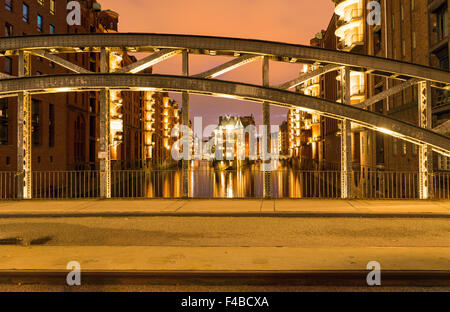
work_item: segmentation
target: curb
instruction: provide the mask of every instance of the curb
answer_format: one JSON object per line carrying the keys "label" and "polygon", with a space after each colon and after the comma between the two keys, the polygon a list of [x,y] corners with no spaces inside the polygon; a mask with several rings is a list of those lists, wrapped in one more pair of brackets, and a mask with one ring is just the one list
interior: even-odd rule
{"label": "curb", "polygon": [[303,212],[240,212],[236,213],[230,212],[207,212],[203,213],[191,212],[152,212],[148,213],[144,212],[77,212],[73,213],[0,213],[0,218],[78,218],[101,217],[109,217],[113,218],[124,217],[237,217],[249,217],[294,218],[440,218],[450,218],[450,214],[432,213],[343,213]]}

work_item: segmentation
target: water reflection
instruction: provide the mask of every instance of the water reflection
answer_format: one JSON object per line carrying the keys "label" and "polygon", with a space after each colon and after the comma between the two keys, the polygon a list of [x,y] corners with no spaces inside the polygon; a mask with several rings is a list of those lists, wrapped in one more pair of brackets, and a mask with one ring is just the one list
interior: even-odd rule
{"label": "water reflection", "polygon": [[[207,165],[200,165],[188,171],[189,181],[189,197],[194,198],[263,198],[263,188],[264,174],[257,165],[243,169],[231,170],[218,170]],[[338,187],[339,177],[337,172],[310,172],[295,170],[285,167],[281,167],[276,171],[272,172],[272,198],[333,197],[338,197]],[[184,174],[182,169],[169,170],[153,171],[145,173],[135,181],[135,197],[158,198],[182,198],[182,179]],[[118,192],[117,197],[126,197],[123,192]]]}

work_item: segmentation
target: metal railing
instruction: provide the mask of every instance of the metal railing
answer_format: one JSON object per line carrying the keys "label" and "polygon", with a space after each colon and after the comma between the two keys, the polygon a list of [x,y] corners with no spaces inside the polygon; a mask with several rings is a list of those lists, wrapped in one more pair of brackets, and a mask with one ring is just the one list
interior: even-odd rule
{"label": "metal railing", "polygon": [[392,172],[370,171],[364,171],[362,172],[353,172],[353,197],[359,199],[419,199],[419,172]]}
{"label": "metal railing", "polygon": [[[194,169],[187,172],[189,183],[189,198],[263,198],[264,178],[264,173],[258,169],[232,170],[218,170],[211,169]],[[112,198],[182,198],[183,172],[180,168],[171,170],[122,170],[112,171],[111,180],[111,188]],[[316,171],[285,169],[280,169],[272,172],[272,197],[276,199],[291,198],[295,199],[310,198],[336,199],[341,197],[341,172],[336,170],[330,171]],[[83,199],[100,197],[100,171],[55,171],[53,172],[32,172],[32,199]],[[352,191],[354,199],[419,199],[419,172],[390,172],[367,170],[361,171],[353,171],[352,176],[353,186]],[[429,175],[431,199],[450,199],[450,172],[436,172]],[[16,172],[0,172],[0,200],[13,200],[18,198],[19,177]]]}
{"label": "metal railing", "polygon": [[0,200],[10,200],[17,199],[18,193],[17,189],[18,185],[18,181],[17,173],[15,172],[0,172]]}
{"label": "metal railing", "polygon": [[32,173],[32,199],[74,199],[97,198],[100,196],[100,180],[99,171],[37,171]]}
{"label": "metal railing", "polygon": [[450,199],[450,172],[437,172],[439,173],[434,173],[432,176],[432,181],[431,185],[432,187],[432,191],[434,195],[434,199],[446,200]]}
{"label": "metal railing", "polygon": [[362,43],[364,40],[364,35],[362,34],[354,34],[350,36],[347,36],[339,41],[338,44],[338,49],[343,50],[351,47],[354,45]]}

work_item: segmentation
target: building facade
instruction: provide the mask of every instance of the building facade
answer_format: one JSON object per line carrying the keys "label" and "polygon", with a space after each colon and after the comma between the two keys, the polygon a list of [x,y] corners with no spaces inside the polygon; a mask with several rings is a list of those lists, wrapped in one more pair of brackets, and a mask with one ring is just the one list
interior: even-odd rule
{"label": "building facade", "polygon": [[[371,9],[369,0],[334,0],[336,7],[327,29],[320,32],[311,41],[311,45],[328,49],[332,49],[387,58],[449,70],[448,53],[449,49],[448,34],[448,0],[379,0],[381,23],[369,23]],[[383,134],[352,125],[352,158],[354,170],[363,171],[418,171],[418,147],[412,144]],[[308,151],[300,156],[319,160],[321,169],[329,166],[322,160],[339,164],[340,154],[336,146],[340,145],[340,126],[336,120],[320,117],[320,126],[312,130],[309,141],[318,140],[319,147],[317,153]],[[390,116],[418,126],[418,86],[414,85],[367,108],[372,111]],[[350,85],[351,105],[357,104],[402,82],[401,81],[356,71],[352,71]],[[311,96],[319,96],[333,101],[342,102],[344,97],[343,92],[346,83],[343,78],[343,71],[339,70],[325,74],[298,87],[298,91]],[[449,120],[450,106],[448,91],[432,88],[433,127],[438,127]],[[435,156],[435,169],[445,170],[449,169],[445,158]],[[314,70],[314,65],[308,65],[306,71]],[[295,144],[295,138],[291,138],[290,144]],[[310,131],[303,124],[304,131]]]}
{"label": "building facade", "polygon": [[214,148],[215,160],[223,161],[227,160],[230,161],[227,165],[236,166],[240,166],[244,164],[244,161],[252,160],[257,154],[258,146],[255,121],[253,116],[245,116],[241,117],[235,116],[220,116],[218,126],[214,132]]}
{"label": "building facade", "polygon": [[[71,93],[59,93],[33,96],[32,101],[32,169],[38,171],[98,170],[99,134],[99,104],[100,96],[98,92],[75,92]],[[150,127],[146,118],[146,106],[149,96],[144,92],[126,92],[112,91],[111,96],[111,156],[113,169],[141,168],[147,163],[145,160],[157,157],[166,157],[167,134],[173,125],[178,123],[178,105],[170,100],[166,94],[150,94],[156,114],[150,118],[156,118]],[[78,1],[81,5],[81,25],[68,26],[66,19],[68,12],[66,8],[67,1],[45,0],[3,0],[4,4],[0,5],[0,23],[4,32],[0,36],[15,36],[47,34],[67,34],[105,32],[118,32],[119,14],[110,10],[102,10],[100,4],[94,0]],[[13,98],[0,99],[0,171],[15,171],[17,167],[16,161],[17,149],[17,117],[16,110],[17,100]],[[77,65],[93,72],[100,72],[100,54],[87,52],[74,54],[57,55]],[[31,56],[31,75],[48,75],[69,73],[70,71],[44,58]],[[136,61],[135,57],[125,53],[111,53],[109,61],[110,71],[126,66]],[[9,75],[18,76],[18,57],[1,57],[0,62],[0,71]],[[165,104],[174,107],[165,118],[155,116],[165,114]],[[150,142],[148,136],[156,140]],[[150,68],[145,73],[152,73]],[[164,119],[170,119],[165,124]],[[152,129],[151,135],[148,129]]]}
{"label": "building facade", "polygon": [[145,91],[144,94],[145,101],[144,105],[145,111],[145,143],[145,158],[149,164],[156,165],[165,163],[167,166],[171,161],[171,149],[178,137],[172,137],[172,130],[177,128],[180,124],[180,117],[181,113],[177,102],[169,98],[168,93],[154,92]]}

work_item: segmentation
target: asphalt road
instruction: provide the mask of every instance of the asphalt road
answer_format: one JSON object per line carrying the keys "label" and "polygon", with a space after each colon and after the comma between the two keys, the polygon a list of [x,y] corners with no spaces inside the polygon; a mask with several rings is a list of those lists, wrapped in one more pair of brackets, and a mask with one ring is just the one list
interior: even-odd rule
{"label": "asphalt road", "polygon": [[117,218],[46,218],[24,219],[0,219],[0,245],[15,244],[55,246],[212,246],[259,247],[319,247],[360,246],[383,247],[450,247],[450,223],[448,219],[419,219],[415,218],[389,219],[361,218],[298,218],[194,217],[155,217]]}
{"label": "asphalt road", "polygon": [[[223,247],[394,247],[450,247],[450,223],[448,219],[410,218],[286,218],[228,217],[131,217],[97,218],[60,218],[0,219],[0,246],[9,244],[43,246],[106,246],[150,246]],[[90,284],[85,282],[81,287],[70,288],[61,284],[54,284],[45,282],[31,283],[14,280],[6,283],[0,282],[0,291],[149,291],[153,292],[164,291],[229,291],[252,292],[277,291],[393,291],[450,291],[450,287],[433,284],[425,285],[370,287],[351,286],[303,285],[254,285],[244,282],[231,285],[194,283],[185,285],[176,283],[164,283],[144,284],[122,280]]]}

